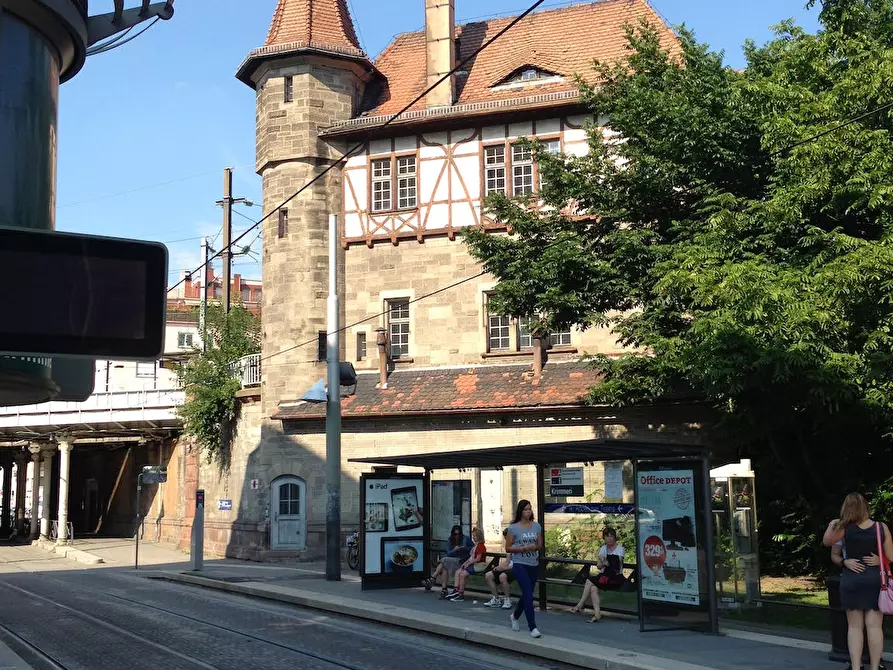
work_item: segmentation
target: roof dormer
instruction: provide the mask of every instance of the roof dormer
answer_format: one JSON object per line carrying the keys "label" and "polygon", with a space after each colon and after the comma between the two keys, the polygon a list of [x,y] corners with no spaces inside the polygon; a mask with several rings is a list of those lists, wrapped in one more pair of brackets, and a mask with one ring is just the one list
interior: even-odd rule
{"label": "roof dormer", "polygon": [[563,75],[531,64],[526,64],[511,71],[508,75],[501,78],[491,85],[491,89],[497,90],[502,88],[511,87],[523,87],[527,86],[563,82],[565,79]]}

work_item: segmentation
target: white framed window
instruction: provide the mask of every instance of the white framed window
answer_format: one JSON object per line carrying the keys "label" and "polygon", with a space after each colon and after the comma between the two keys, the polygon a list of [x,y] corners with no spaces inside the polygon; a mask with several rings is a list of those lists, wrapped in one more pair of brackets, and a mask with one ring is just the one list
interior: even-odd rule
{"label": "white framed window", "polygon": [[[530,329],[530,323],[532,319],[529,317],[522,317],[518,319],[518,340],[520,349],[530,349],[533,345],[533,341]],[[571,334],[571,329],[554,331],[550,335],[550,340],[553,347],[568,347],[572,345]]]}
{"label": "white framed window", "polygon": [[[542,143],[544,152],[553,155],[558,155],[561,151],[561,143],[559,139],[550,139],[548,140],[543,140]],[[539,175],[539,184],[542,188],[543,180],[542,172],[538,171]]]}
{"label": "white framed window", "polygon": [[184,349],[188,349],[194,347],[194,334],[191,332],[182,332],[178,332],[177,338],[178,344],[178,348]]}
{"label": "white framed window", "polygon": [[534,189],[533,166],[533,157],[530,147],[521,145],[512,145],[512,152],[513,195],[517,196],[532,193]]}
{"label": "white framed window", "polygon": [[142,378],[154,378],[156,371],[156,362],[136,362],[136,376]]}
{"label": "white framed window", "polygon": [[390,158],[373,160],[371,164],[372,172],[372,212],[382,212],[392,210],[392,167]]}
{"label": "white framed window", "polygon": [[506,158],[504,145],[485,147],[485,194],[488,195],[492,193],[506,193]]}
{"label": "white framed window", "polygon": [[532,349],[533,343],[530,327],[531,317],[522,317],[518,319],[518,341],[520,349]]}
{"label": "white framed window", "polygon": [[512,345],[511,340],[511,336],[512,321],[511,317],[499,314],[491,311],[491,293],[485,293],[486,327],[487,353],[492,352],[509,351]]}
{"label": "white framed window", "polygon": [[410,302],[408,298],[401,298],[388,300],[388,327],[390,347],[390,358],[397,359],[409,355],[410,315]]}
{"label": "white framed window", "polygon": [[571,331],[569,330],[563,330],[552,332],[550,336],[552,346],[555,347],[571,346]]}
{"label": "white framed window", "polygon": [[397,181],[398,209],[412,209],[416,208],[418,203],[417,194],[417,168],[415,156],[404,156],[397,158]]}

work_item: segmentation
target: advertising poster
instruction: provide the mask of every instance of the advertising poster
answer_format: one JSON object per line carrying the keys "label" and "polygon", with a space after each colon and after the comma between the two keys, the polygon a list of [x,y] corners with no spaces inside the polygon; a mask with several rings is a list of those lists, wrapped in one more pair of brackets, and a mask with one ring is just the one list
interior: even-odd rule
{"label": "advertising poster", "polygon": [[605,462],[603,466],[604,468],[604,479],[605,483],[604,500],[605,503],[621,503],[623,494],[623,462]]}
{"label": "advertising poster", "polygon": [[639,510],[639,532],[638,545],[640,549],[642,598],[650,600],[696,606],[700,605],[695,497],[694,492],[694,472],[690,469],[640,471],[637,481],[637,502]]}
{"label": "advertising poster", "polygon": [[399,575],[423,572],[424,554],[424,536],[422,507],[424,498],[424,477],[364,477],[363,486],[364,533],[363,540],[364,564],[363,575]]}

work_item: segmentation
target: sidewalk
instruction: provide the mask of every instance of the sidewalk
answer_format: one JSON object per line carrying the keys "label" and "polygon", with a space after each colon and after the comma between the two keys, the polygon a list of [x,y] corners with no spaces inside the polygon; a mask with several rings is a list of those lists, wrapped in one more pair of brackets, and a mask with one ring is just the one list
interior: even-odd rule
{"label": "sidewalk", "polygon": [[164,579],[274,600],[375,621],[518,652],[585,668],[620,670],[740,670],[758,668],[784,668],[792,670],[840,670],[844,666],[826,659],[830,644],[752,632],[726,629],[720,637],[685,631],[659,631],[640,633],[637,621],[627,617],[607,615],[599,624],[588,624],[588,616],[574,615],[561,608],[537,613],[537,623],[544,636],[538,640],[528,637],[523,617],[521,632],[515,633],[509,628],[508,611],[484,608],[485,596],[470,595],[463,604],[439,600],[436,591],[426,592],[422,589],[362,591],[356,573],[345,570],[342,582],[325,582],[322,564],[303,564],[298,567],[259,565],[235,565],[210,562],[201,573],[163,569],[153,575]]}

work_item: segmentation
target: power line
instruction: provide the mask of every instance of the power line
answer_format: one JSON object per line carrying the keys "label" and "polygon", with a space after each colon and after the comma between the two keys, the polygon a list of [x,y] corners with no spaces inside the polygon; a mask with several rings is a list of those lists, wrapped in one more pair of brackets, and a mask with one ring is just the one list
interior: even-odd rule
{"label": "power line", "polygon": [[[59,205],[56,209],[60,209],[114,198],[160,187],[182,182],[217,173],[217,170],[214,170],[182,177],[138,187],[114,193]],[[234,167],[243,167],[248,164],[244,164]]]}
{"label": "power line", "polygon": [[[388,118],[384,123],[376,127],[380,129],[386,127],[392,123],[417,103],[422,100],[432,91],[459,71],[463,69],[481,53],[546,1],[536,0],[529,8],[516,17],[447,73],[427,88],[399,111]],[[226,251],[239,241],[250,232],[304,191],[348,159],[366,145],[361,141],[338,159],[329,165],[276,207],[272,209],[249,229],[230,242]],[[199,273],[206,264],[201,264],[193,273]],[[218,251],[208,262],[219,256],[223,251]]]}
{"label": "power line", "polygon": [[114,40],[108,43],[102,45],[98,45],[92,49],[87,51],[87,55],[90,56],[101,54],[118,48],[139,37],[161,20],[160,16],[156,18],[138,32],[128,38],[118,42]]}
{"label": "power line", "polygon": [[880,112],[893,107],[893,102],[889,102],[842,122],[837,125],[771,153],[767,156],[767,160],[781,154],[786,153],[798,147],[814,141],[855,123],[863,119]]}

